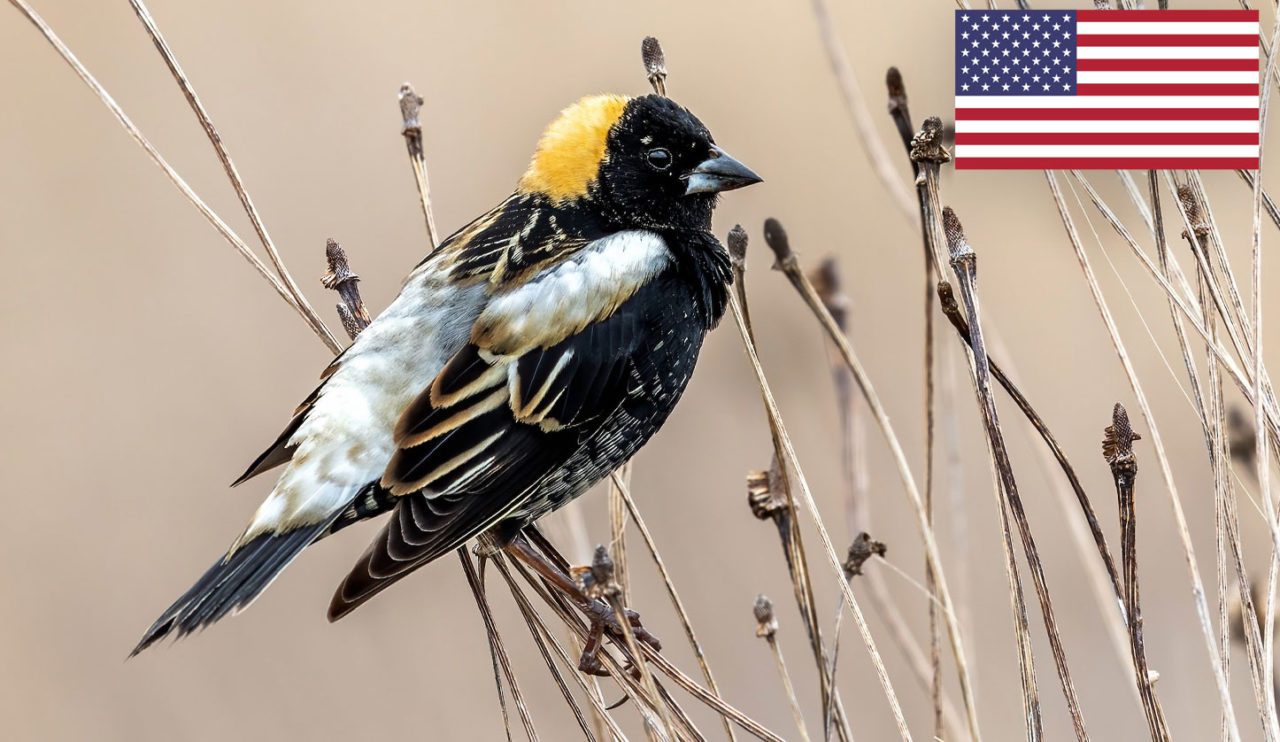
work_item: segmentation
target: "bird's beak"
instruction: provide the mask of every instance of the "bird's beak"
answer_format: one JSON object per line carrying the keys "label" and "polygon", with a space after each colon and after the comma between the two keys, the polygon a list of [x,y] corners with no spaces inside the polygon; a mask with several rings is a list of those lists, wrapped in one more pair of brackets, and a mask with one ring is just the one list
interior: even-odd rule
{"label": "bird's beak", "polygon": [[684,195],[703,193],[715,193],[744,187],[762,181],[760,177],[750,169],[718,147],[712,145],[710,157],[698,165],[686,176],[687,188]]}

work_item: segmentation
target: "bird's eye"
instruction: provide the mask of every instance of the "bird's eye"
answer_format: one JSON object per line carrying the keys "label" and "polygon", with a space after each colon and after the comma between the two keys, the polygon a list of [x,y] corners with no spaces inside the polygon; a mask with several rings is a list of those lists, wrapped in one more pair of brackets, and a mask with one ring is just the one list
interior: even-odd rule
{"label": "bird's eye", "polygon": [[645,156],[648,164],[656,170],[663,171],[669,168],[672,162],[672,155],[666,148],[655,148],[647,151]]}

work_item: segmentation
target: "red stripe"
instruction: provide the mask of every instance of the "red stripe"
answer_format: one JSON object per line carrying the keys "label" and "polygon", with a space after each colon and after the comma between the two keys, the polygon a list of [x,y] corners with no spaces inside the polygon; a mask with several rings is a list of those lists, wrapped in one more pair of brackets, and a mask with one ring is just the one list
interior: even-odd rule
{"label": "red stripe", "polygon": [[1071,109],[1054,108],[957,108],[955,119],[960,120],[1200,120],[1259,120],[1258,108],[1165,109],[1105,108]]}
{"label": "red stripe", "polygon": [[1081,59],[1076,62],[1078,71],[1258,71],[1259,61],[1251,59]]}
{"label": "red stripe", "polygon": [[1150,95],[1171,95],[1204,96],[1227,95],[1242,96],[1259,94],[1259,84],[1157,84],[1107,84],[1088,83],[1077,85],[1077,94],[1083,96],[1129,95],[1133,96]]}
{"label": "red stripe", "polygon": [[1217,170],[1238,169],[1259,170],[1259,158],[1211,158],[1201,157],[1179,158],[1083,158],[1079,157],[1063,158],[1010,158],[956,157],[955,169],[980,170],[1102,169],[1194,169]]}
{"label": "red stripe", "polygon": [[1085,34],[1077,37],[1077,46],[1103,47],[1257,47],[1260,39],[1257,34]]}
{"label": "red stripe", "polygon": [[1077,10],[1076,15],[1078,22],[1130,21],[1179,22],[1209,22],[1213,21],[1232,22],[1242,22],[1259,21],[1259,10],[1183,10]]}
{"label": "red stripe", "polygon": [[1259,133],[1148,133],[1124,132],[1090,133],[968,132],[956,132],[955,144],[1028,145],[1212,145],[1259,145]]}

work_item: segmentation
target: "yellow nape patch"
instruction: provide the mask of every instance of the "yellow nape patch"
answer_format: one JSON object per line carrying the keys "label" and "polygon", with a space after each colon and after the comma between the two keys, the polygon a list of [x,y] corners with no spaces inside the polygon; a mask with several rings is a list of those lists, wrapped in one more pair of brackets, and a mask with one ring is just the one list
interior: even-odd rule
{"label": "yellow nape patch", "polygon": [[622,114],[630,98],[610,94],[585,97],[567,108],[551,123],[543,134],[528,169],[520,180],[519,191],[527,193],[542,193],[557,202],[586,195],[589,184],[596,178],[600,164],[604,158],[609,130]]}

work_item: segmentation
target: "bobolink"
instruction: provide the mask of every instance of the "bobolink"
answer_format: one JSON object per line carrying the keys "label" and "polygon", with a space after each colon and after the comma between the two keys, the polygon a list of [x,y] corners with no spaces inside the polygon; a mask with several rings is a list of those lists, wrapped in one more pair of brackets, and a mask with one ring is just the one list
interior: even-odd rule
{"label": "bobolink", "polygon": [[287,464],[273,490],[231,548],[146,631],[134,654],[166,636],[190,634],[251,603],[306,546],[352,523],[390,511],[389,521],[339,587],[328,610],[331,621],[342,617],[408,573],[486,532],[505,544],[536,519],[575,498],[630,458],[662,425],[686,387],[705,336],[725,311],[731,275],[728,254],[709,230],[718,192],[756,183],[761,178],[717,147],[705,126],[690,112],[663,96],[583,98],[548,126],[514,194],[446,240],[413,270],[396,300],[323,372],[321,385],[298,407],[286,429],[235,483]]}

